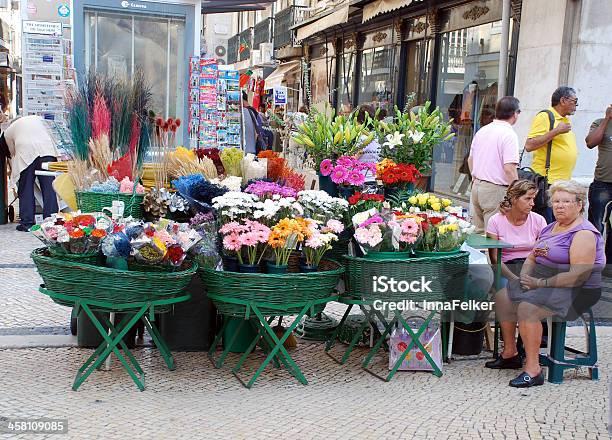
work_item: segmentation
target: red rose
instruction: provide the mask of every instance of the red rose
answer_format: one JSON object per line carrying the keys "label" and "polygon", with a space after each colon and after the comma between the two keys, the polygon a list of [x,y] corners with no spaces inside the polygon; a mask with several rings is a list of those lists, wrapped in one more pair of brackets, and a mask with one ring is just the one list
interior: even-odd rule
{"label": "red rose", "polygon": [[174,124],[174,119],[171,117],[169,117],[166,122],[169,125],[167,126],[172,126],[170,125]]}
{"label": "red rose", "polygon": [[157,127],[161,127],[164,123],[163,118],[159,117],[158,116],[155,120],[155,124]]}
{"label": "red rose", "polygon": [[426,220],[425,222],[422,222],[421,225],[423,232],[426,232],[429,228],[429,224]]}
{"label": "red rose", "polygon": [[407,344],[404,342],[400,342],[399,344],[398,342],[397,348],[402,352],[404,352],[407,348]]}
{"label": "red rose", "polygon": [[181,120],[180,118],[176,118],[174,122],[177,128],[181,126]]}

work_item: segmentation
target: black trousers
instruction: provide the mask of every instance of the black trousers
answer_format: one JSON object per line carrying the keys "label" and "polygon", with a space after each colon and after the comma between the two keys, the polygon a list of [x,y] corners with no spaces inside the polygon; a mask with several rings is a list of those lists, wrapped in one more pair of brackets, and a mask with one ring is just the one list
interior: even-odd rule
{"label": "black trousers", "polygon": [[42,163],[51,162],[55,162],[56,158],[52,156],[43,156],[38,158],[20,173],[20,177],[18,183],[19,208],[20,224],[24,226],[29,227],[35,224],[35,208],[36,206],[34,192],[35,179],[38,178],[39,184],[42,192],[43,202],[43,212],[45,218],[58,211],[57,197],[52,185],[54,178],[49,176],[36,176],[35,172],[42,169]]}

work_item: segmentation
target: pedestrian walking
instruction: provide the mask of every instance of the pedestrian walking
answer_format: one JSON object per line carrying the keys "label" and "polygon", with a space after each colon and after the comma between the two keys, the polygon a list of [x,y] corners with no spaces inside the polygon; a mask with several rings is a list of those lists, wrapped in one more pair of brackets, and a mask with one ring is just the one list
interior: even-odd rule
{"label": "pedestrian walking", "polygon": [[489,124],[481,128],[475,135],[472,142],[468,159],[468,164],[472,177],[472,186],[470,198],[470,210],[476,233],[480,234],[484,233],[490,218],[498,212],[500,203],[504,198],[508,187],[517,177],[517,167],[519,160],[519,146],[517,134],[512,127],[516,122],[521,111],[519,107],[519,100],[514,97],[509,96],[501,98],[497,103],[495,119]]}
{"label": "pedestrian walking", "polygon": [[[575,135],[572,130],[571,122],[568,117],[576,112],[578,101],[575,90],[571,87],[561,86],[554,91],[551,98],[551,107],[538,113],[533,120],[525,145],[525,151],[534,153],[531,168],[537,173],[546,177],[549,185],[559,180],[570,180],[577,160],[577,147]],[[543,214],[549,224],[554,220],[552,208],[548,207]]]}

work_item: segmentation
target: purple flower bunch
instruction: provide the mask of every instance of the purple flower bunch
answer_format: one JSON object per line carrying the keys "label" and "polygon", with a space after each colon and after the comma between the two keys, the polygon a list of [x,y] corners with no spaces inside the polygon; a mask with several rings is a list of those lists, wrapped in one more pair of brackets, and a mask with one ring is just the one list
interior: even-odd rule
{"label": "purple flower bunch", "polygon": [[367,174],[370,173],[375,176],[376,172],[376,163],[371,163],[361,162],[356,158],[349,156],[342,156],[337,160],[335,165],[330,159],[326,159],[321,162],[320,171],[323,176],[331,176],[331,180],[335,183],[340,185],[357,186],[363,185]]}
{"label": "purple flower bunch", "polygon": [[297,191],[293,188],[277,184],[277,183],[260,180],[252,183],[248,185],[244,192],[248,193],[253,194],[261,198],[267,198],[272,197],[275,195],[279,195],[282,197],[297,197]]}

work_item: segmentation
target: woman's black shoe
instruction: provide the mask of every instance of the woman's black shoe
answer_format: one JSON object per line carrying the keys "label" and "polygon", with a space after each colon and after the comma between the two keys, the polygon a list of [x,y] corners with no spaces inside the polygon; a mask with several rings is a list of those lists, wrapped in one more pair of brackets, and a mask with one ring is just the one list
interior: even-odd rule
{"label": "woman's black shoe", "polygon": [[538,375],[532,378],[527,372],[523,372],[518,376],[514,379],[509,382],[510,387],[525,388],[533,386],[539,386],[544,384],[544,375],[542,370]]}
{"label": "woman's black shoe", "polygon": [[28,232],[30,229],[32,225],[27,225],[19,224],[18,226],[17,224],[16,230],[19,231],[24,232]]}
{"label": "woman's black shoe", "polygon": [[520,356],[518,354],[514,356],[506,359],[499,355],[497,359],[485,363],[485,368],[498,369],[518,369],[522,368],[522,361]]}

